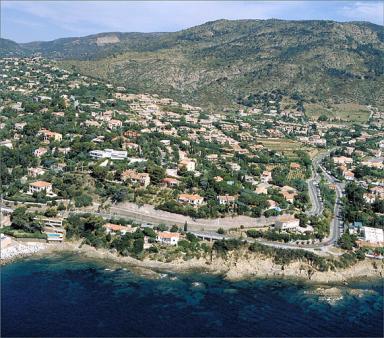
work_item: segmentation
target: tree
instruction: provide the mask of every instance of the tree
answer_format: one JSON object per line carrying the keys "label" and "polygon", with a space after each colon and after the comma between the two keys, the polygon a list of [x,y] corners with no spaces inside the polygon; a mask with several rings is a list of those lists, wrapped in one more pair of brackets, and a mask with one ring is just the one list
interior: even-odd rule
{"label": "tree", "polygon": [[145,234],[144,235],[152,238],[156,238],[157,234],[156,233],[152,228],[147,227],[145,228],[141,231]]}
{"label": "tree", "polygon": [[16,208],[12,214],[11,219],[12,224],[11,226],[16,229],[20,229],[27,232],[41,232],[43,228],[42,224],[37,220],[34,219],[34,215],[30,213],[27,212],[27,208],[25,207],[18,207],[20,208]]}
{"label": "tree", "polygon": [[135,240],[133,246],[133,252],[135,255],[139,255],[143,250],[144,246],[144,240],[143,238],[139,238]]}
{"label": "tree", "polygon": [[80,194],[82,195],[77,196],[74,198],[75,202],[75,206],[78,207],[83,207],[88,206],[92,204],[92,197],[88,195],[84,194]]}
{"label": "tree", "polygon": [[350,236],[349,231],[347,231],[339,238],[338,243],[342,249],[348,250],[352,250],[354,246],[355,248],[356,246],[356,239],[357,239],[355,235],[351,235]]}
{"label": "tree", "polygon": [[319,122],[323,122],[328,120],[328,118],[325,114],[321,114],[318,119]]}
{"label": "tree", "polygon": [[184,226],[183,230],[184,228],[184,232],[187,232],[188,230],[188,224],[185,220]]}
{"label": "tree", "polygon": [[179,229],[177,225],[174,224],[174,226],[173,224],[170,230],[170,232],[178,232]]}
{"label": "tree", "polygon": [[47,217],[53,217],[57,216],[57,209],[55,208],[50,208],[46,210],[45,215]]}
{"label": "tree", "polygon": [[218,227],[217,233],[220,234],[224,234],[225,232],[223,228],[221,226],[219,229]]}
{"label": "tree", "polygon": [[148,162],[147,167],[147,171],[150,176],[152,184],[158,184],[165,176],[165,169],[162,167],[157,165],[152,162]]}

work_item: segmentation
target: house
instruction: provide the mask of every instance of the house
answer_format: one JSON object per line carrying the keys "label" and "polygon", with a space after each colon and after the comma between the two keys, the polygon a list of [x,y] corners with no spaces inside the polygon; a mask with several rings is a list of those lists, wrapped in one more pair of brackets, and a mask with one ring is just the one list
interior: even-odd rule
{"label": "house", "polygon": [[214,179],[214,181],[218,183],[223,181],[223,178],[220,176],[215,176]]}
{"label": "house", "polygon": [[268,188],[271,186],[267,183],[261,183],[259,184],[258,184],[255,190],[255,193],[258,194],[268,194]]}
{"label": "house", "polygon": [[368,227],[364,226],[363,228],[364,236],[364,240],[369,243],[374,244],[380,245],[380,246],[384,244],[384,234],[383,229],[377,228]]}
{"label": "house", "polygon": [[383,169],[384,168],[384,164],[383,162],[384,158],[382,157],[375,157],[361,162],[361,165],[371,168],[379,169]]}
{"label": "house", "polygon": [[37,157],[41,157],[48,152],[48,149],[43,147],[41,147],[39,148],[34,150],[34,156]]}
{"label": "house", "polygon": [[44,175],[46,171],[42,168],[34,167],[36,168],[33,167],[29,168],[28,169],[28,176],[35,177],[42,175]]}
{"label": "house", "polygon": [[222,196],[217,196],[217,201],[218,201],[220,205],[234,205],[237,199],[237,197],[236,196],[224,195],[220,195]]}
{"label": "house", "polygon": [[362,222],[358,221],[354,221],[353,223],[349,224],[348,229],[349,233],[351,234],[355,234],[359,233],[362,228]]}
{"label": "house", "polygon": [[275,228],[281,230],[290,229],[294,229],[299,227],[300,221],[292,215],[281,215],[283,216],[279,216],[275,223]]}
{"label": "house", "polygon": [[6,147],[10,149],[13,149],[13,145],[11,140],[7,139],[6,140],[0,141],[0,146],[2,146]]}
{"label": "house", "polygon": [[370,204],[374,203],[376,199],[376,196],[374,194],[370,193],[365,193],[364,192],[363,197],[365,201],[366,202]]}
{"label": "house", "polygon": [[48,194],[52,193],[52,184],[48,182],[44,181],[37,181],[29,184],[29,193],[32,194],[36,192],[38,193],[40,192],[44,192]]}
{"label": "house", "polygon": [[287,202],[292,203],[293,203],[294,199],[297,195],[297,193],[296,189],[289,186],[283,186],[280,191],[281,191],[281,193]]}
{"label": "house", "polygon": [[267,183],[271,181],[272,179],[272,173],[269,171],[263,171],[263,173],[261,175],[260,179],[262,183]]}
{"label": "house", "polygon": [[156,239],[159,242],[163,244],[172,245],[177,245],[180,238],[180,233],[164,232],[159,232]]}
{"label": "house", "polygon": [[164,185],[168,187],[174,187],[179,186],[177,185],[181,182],[180,181],[174,178],[170,177],[167,177],[163,179],[162,178],[161,183]]}
{"label": "house", "polygon": [[290,164],[290,169],[295,170],[297,170],[301,168],[301,165],[298,163],[294,162]]}
{"label": "house", "polygon": [[112,160],[123,160],[127,158],[127,151],[119,151],[111,149],[107,149],[103,150],[93,150],[89,152],[89,154],[92,158],[97,159],[105,158],[109,158]]}
{"label": "house", "polygon": [[353,172],[349,170],[345,170],[343,173],[343,177],[347,180],[349,181],[353,181],[355,177],[354,173]]}
{"label": "house", "polygon": [[108,123],[108,128],[111,129],[116,129],[122,127],[122,121],[114,119],[111,119]]}
{"label": "house", "polygon": [[241,169],[241,167],[238,163],[231,162],[227,163],[227,164],[233,172],[234,171],[240,171]]}
{"label": "house", "polygon": [[342,165],[351,164],[353,163],[353,159],[348,157],[342,156],[338,157],[334,157],[332,158],[334,163],[337,164]]}
{"label": "house", "polygon": [[179,169],[184,168],[188,171],[195,171],[196,167],[196,162],[193,160],[188,159],[184,159],[179,162]]}
{"label": "house", "polygon": [[211,162],[217,162],[218,160],[218,154],[210,154],[206,156],[207,160]]}
{"label": "house", "polygon": [[384,199],[384,186],[375,186],[370,189],[371,193],[378,197],[380,199]]}
{"label": "house", "polygon": [[268,205],[269,205],[268,209],[274,209],[279,211],[281,209],[278,207],[278,203],[275,201],[270,199],[268,200],[267,201]]}
{"label": "house", "polygon": [[203,204],[204,198],[197,194],[180,194],[178,197],[178,201],[179,203],[188,204],[195,206],[198,206]]}
{"label": "house", "polygon": [[49,142],[52,139],[59,142],[62,141],[62,134],[50,131],[46,129],[41,129],[38,133],[38,135],[42,135],[45,142]]}
{"label": "house", "polygon": [[107,223],[102,226],[105,228],[106,233],[114,234],[119,233],[122,235],[124,235],[128,232],[132,233],[133,232],[137,229],[130,227],[132,226],[124,226],[116,224],[108,223]]}
{"label": "house", "polygon": [[126,170],[121,174],[121,178],[123,181],[127,181],[128,179],[131,183],[136,184],[138,184],[144,187],[144,188],[148,186],[150,183],[150,177],[148,173],[139,173],[134,170]]}

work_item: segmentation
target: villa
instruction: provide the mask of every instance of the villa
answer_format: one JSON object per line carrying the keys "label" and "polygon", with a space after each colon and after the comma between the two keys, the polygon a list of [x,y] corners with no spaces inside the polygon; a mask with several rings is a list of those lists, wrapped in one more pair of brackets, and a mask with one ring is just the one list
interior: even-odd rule
{"label": "villa", "polygon": [[51,194],[52,192],[52,184],[48,182],[44,181],[37,181],[29,184],[29,193],[31,194],[35,193],[44,192],[47,194]]}
{"label": "villa", "polygon": [[282,215],[276,220],[275,224],[275,228],[280,230],[293,229],[294,229],[298,228],[300,223],[299,219],[297,219],[292,215]]}
{"label": "villa", "polygon": [[159,232],[156,239],[159,242],[163,244],[172,245],[177,245],[180,238],[180,234],[179,233],[165,232]]}
{"label": "villa", "polygon": [[197,194],[180,194],[178,198],[178,202],[180,203],[193,205],[194,206],[198,206],[203,204],[204,198]]}

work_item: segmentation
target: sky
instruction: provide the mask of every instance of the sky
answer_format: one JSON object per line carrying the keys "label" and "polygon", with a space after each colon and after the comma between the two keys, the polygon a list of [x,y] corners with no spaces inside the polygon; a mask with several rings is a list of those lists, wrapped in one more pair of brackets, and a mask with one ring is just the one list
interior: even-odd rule
{"label": "sky", "polygon": [[1,0],[1,37],[6,38],[19,42],[46,41],[64,37],[72,37],[83,36],[103,32],[167,32],[180,30],[211,21],[221,19],[267,19],[272,18],[292,20],[303,20],[314,19],[343,21],[367,21],[378,24],[383,25],[384,15],[383,1],[25,1]]}

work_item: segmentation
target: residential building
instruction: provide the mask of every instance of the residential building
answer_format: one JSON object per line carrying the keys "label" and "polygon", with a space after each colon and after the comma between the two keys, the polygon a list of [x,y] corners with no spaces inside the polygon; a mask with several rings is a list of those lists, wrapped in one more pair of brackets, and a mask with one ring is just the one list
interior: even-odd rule
{"label": "residential building", "polygon": [[38,133],[38,135],[42,135],[45,142],[48,142],[53,139],[54,140],[59,142],[62,141],[62,134],[50,131],[46,129],[41,129]]}
{"label": "residential building", "polygon": [[48,149],[43,147],[41,147],[39,148],[34,150],[34,156],[37,157],[41,157],[48,152]]}
{"label": "residential building", "polygon": [[237,199],[237,197],[236,196],[224,195],[220,195],[222,196],[217,196],[217,199],[220,205],[234,205]]}
{"label": "residential building", "polygon": [[170,177],[167,177],[163,179],[162,178],[161,183],[167,186],[168,187],[175,187],[179,185],[180,181],[174,178]]}
{"label": "residential building", "polygon": [[131,233],[135,231],[137,229],[130,227],[132,226],[124,226],[116,224],[108,223],[107,223],[102,226],[104,227],[106,232],[111,234],[113,235],[119,233],[124,236],[127,232]]}
{"label": "residential building", "polygon": [[340,157],[333,157],[332,159],[335,164],[344,165],[348,164],[352,164],[353,163],[353,159],[348,157],[342,156],[338,156]]}
{"label": "residential building", "polygon": [[363,228],[364,236],[364,240],[369,243],[373,244],[382,245],[384,244],[384,236],[383,229],[377,228],[368,227],[364,226]]}
{"label": "residential building", "polygon": [[108,128],[111,129],[116,129],[122,127],[122,121],[114,119],[110,119],[112,120],[108,121]]}
{"label": "residential building", "polygon": [[123,181],[127,181],[128,179],[131,183],[135,184],[139,184],[140,186],[147,187],[150,183],[150,177],[148,173],[139,173],[134,170],[126,170],[121,174],[121,178]]}
{"label": "residential building", "polygon": [[269,171],[263,171],[263,173],[261,175],[260,179],[261,183],[267,183],[271,181],[272,179],[272,173]]}
{"label": "residential building", "polygon": [[203,204],[204,198],[197,194],[180,194],[178,197],[178,201],[179,203],[188,204],[195,206],[198,206]]}
{"label": "residential building", "polygon": [[187,158],[182,160],[179,163],[179,169],[184,168],[188,171],[192,171],[191,172],[195,171],[196,167],[196,162],[194,160],[188,159]]}
{"label": "residential building", "polygon": [[29,184],[29,193],[33,194],[33,193],[37,192],[37,193],[45,191],[48,195],[49,194],[52,192],[52,184],[48,182],[44,181],[37,181]]}
{"label": "residential building", "polygon": [[174,232],[159,232],[157,236],[157,241],[163,244],[170,245],[177,245],[180,238],[180,233]]}
{"label": "residential building", "polygon": [[109,158],[112,160],[123,160],[127,158],[127,151],[119,151],[111,149],[107,149],[103,150],[93,150],[89,152],[89,154],[92,158],[97,159],[105,158]]}
{"label": "residential building", "polygon": [[35,177],[39,176],[44,175],[46,171],[42,168],[36,167],[31,167],[33,168],[28,168],[28,176]]}
{"label": "residential building", "polygon": [[283,216],[279,216],[275,223],[275,228],[280,230],[293,229],[298,228],[300,223],[299,219],[297,219],[292,215],[281,215]]}

